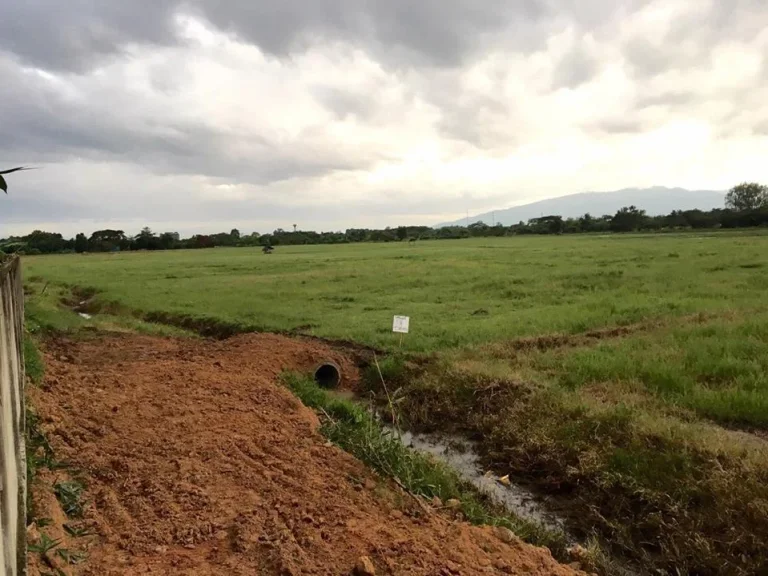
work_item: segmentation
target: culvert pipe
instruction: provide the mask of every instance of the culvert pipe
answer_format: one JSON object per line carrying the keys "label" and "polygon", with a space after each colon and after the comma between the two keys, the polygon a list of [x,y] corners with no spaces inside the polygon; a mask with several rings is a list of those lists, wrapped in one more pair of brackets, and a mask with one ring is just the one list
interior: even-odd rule
{"label": "culvert pipe", "polygon": [[335,362],[327,361],[318,365],[314,372],[314,380],[321,388],[332,389],[336,388],[340,385],[342,377],[340,367]]}

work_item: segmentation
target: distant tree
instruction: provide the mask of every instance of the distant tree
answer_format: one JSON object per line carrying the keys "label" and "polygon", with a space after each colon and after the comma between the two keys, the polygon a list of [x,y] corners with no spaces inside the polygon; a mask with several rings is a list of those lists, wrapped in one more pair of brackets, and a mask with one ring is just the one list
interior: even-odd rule
{"label": "distant tree", "polygon": [[89,247],[88,244],[88,240],[84,233],[78,233],[75,238],[75,251],[78,253],[82,253],[87,252]]}
{"label": "distant tree", "polygon": [[589,232],[593,230],[595,224],[594,219],[589,213],[585,213],[579,220],[579,227],[582,232]]}
{"label": "distant tree", "polygon": [[564,229],[564,223],[562,217],[558,215],[549,215],[551,216],[546,216],[529,220],[529,225],[539,234],[561,234]]}
{"label": "distant tree", "polygon": [[187,241],[189,248],[210,248],[214,246],[214,244],[210,236],[206,235],[194,235]]}
{"label": "distant tree", "polygon": [[149,227],[144,227],[138,235],[134,237],[133,248],[137,250],[153,250],[159,248],[159,244],[157,236],[153,233]]}
{"label": "distant tree", "polygon": [[246,246],[254,246],[259,245],[259,241],[260,235],[258,232],[254,232],[249,235],[242,237],[241,238],[240,244]]}
{"label": "distant tree", "polygon": [[768,187],[757,183],[745,183],[736,186],[730,190],[726,196],[725,202],[726,208],[738,211],[753,210],[768,206]]}
{"label": "distant tree", "polygon": [[365,229],[347,229],[344,235],[347,242],[363,242],[367,239],[369,234],[369,230]]}
{"label": "distant tree", "polygon": [[625,207],[621,208],[611,219],[611,229],[615,231],[621,232],[636,231],[642,227],[646,219],[646,214],[644,210],[640,210],[634,206]]}
{"label": "distant tree", "polygon": [[176,232],[164,232],[158,237],[158,241],[159,249],[164,250],[176,248],[180,242],[180,235]]}
{"label": "distant tree", "polygon": [[471,235],[475,236],[476,235],[482,235],[490,227],[483,221],[477,221],[468,225],[467,229]]}
{"label": "distant tree", "polygon": [[44,254],[61,252],[67,249],[67,243],[59,233],[53,233],[36,230],[21,239],[27,246],[26,253],[39,253]]}
{"label": "distant tree", "polygon": [[396,233],[397,239],[402,241],[402,240],[406,239],[408,234],[407,232],[407,228],[403,226],[399,226],[401,227],[398,227]]}
{"label": "distant tree", "polygon": [[234,241],[236,241],[240,240],[241,236],[239,230],[235,228],[231,230],[230,234],[230,238]]}
{"label": "distant tree", "polygon": [[119,250],[129,246],[129,242],[125,235],[124,231],[118,230],[105,229],[96,231],[92,234],[89,240],[89,246],[92,251],[110,251]]}

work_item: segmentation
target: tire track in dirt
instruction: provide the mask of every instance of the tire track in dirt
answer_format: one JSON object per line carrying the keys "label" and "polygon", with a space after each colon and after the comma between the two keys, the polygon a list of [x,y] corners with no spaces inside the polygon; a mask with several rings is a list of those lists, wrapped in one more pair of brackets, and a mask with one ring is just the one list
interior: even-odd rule
{"label": "tire track in dirt", "polygon": [[474,527],[419,506],[390,483],[376,478],[362,463],[330,444],[317,432],[318,418],[275,380],[283,369],[308,370],[321,360],[334,359],[354,385],[355,367],[351,360],[323,343],[272,335],[241,335],[222,341],[171,339],[124,334],[106,334],[78,340],[54,339],[45,344],[47,372],[43,386],[30,389],[30,397],[42,419],[42,425],[58,455],[80,470],[88,483],[86,521],[98,535],[85,563],[71,568],[74,575],[248,575],[351,574],[363,555],[371,558],[377,574],[456,575],[493,574],[572,575],[578,572],[553,560],[548,550],[531,547],[488,527]]}

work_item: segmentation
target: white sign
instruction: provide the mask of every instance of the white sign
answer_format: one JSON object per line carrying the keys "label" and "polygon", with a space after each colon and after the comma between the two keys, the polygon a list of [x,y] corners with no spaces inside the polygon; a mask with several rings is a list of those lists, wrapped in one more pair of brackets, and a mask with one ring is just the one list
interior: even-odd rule
{"label": "white sign", "polygon": [[410,318],[406,316],[394,316],[393,325],[393,332],[398,333],[402,333],[407,334],[409,331],[409,324]]}

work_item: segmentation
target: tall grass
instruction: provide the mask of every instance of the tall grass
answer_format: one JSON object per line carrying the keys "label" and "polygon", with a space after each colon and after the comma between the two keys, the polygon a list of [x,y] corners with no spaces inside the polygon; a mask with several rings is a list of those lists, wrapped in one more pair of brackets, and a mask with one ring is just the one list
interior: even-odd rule
{"label": "tall grass", "polygon": [[576,389],[586,385],[610,382],[616,385],[634,382],[666,403],[692,410],[703,417],[729,424],[768,428],[768,312],[758,311],[748,316],[724,319],[712,319],[704,325],[685,325],[654,330],[627,338],[604,341],[596,345],[552,350],[534,353],[524,361],[540,371],[553,374],[560,384],[570,389]]}

